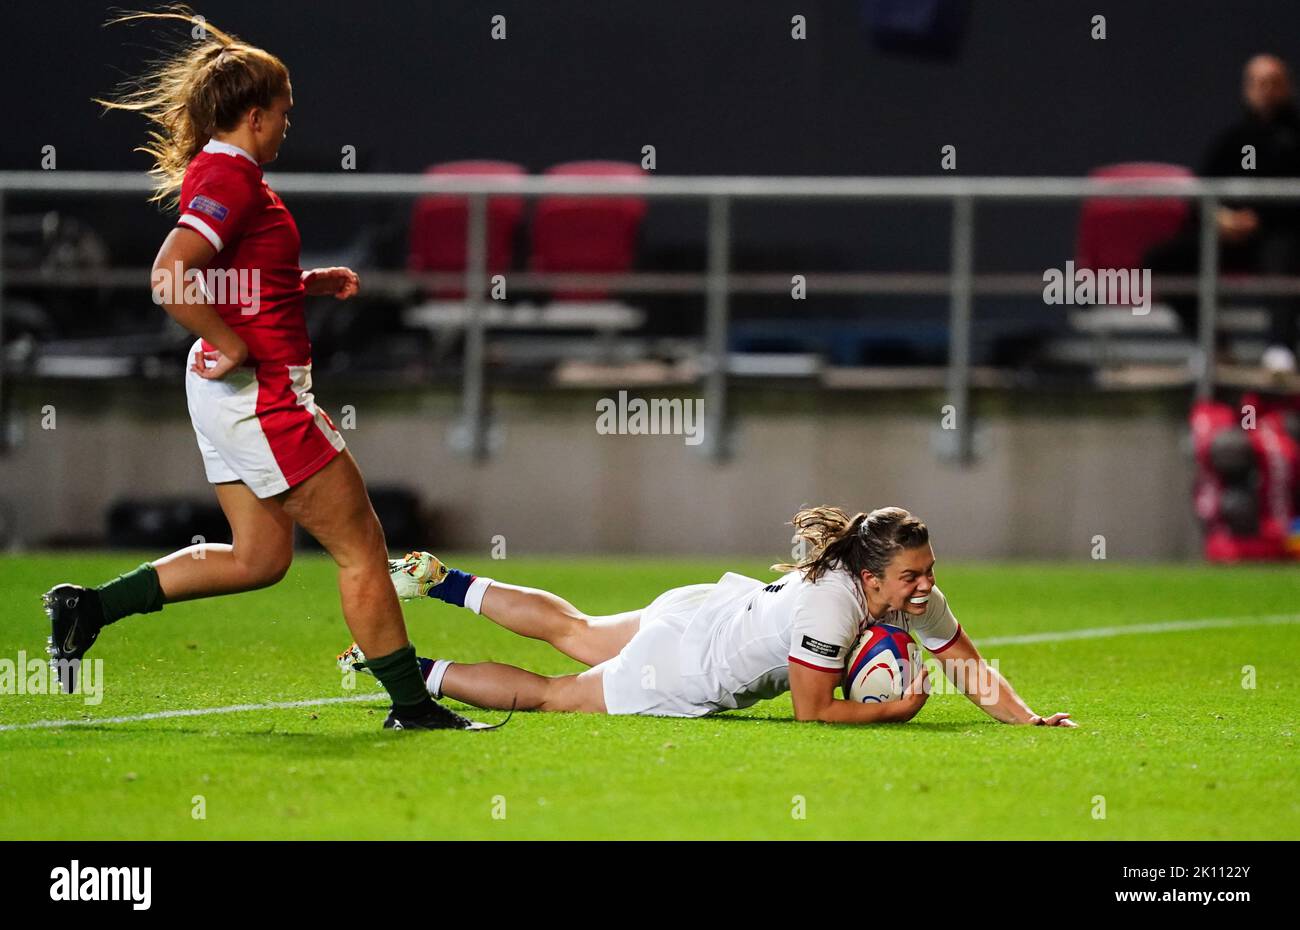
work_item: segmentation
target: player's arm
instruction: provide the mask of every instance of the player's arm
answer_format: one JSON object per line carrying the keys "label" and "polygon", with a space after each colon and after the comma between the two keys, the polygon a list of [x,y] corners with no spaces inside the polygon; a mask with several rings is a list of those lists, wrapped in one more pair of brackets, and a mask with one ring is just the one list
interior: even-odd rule
{"label": "player's arm", "polygon": [[169,315],[190,332],[202,338],[217,349],[225,360],[218,359],[218,368],[202,367],[201,375],[208,378],[219,377],[244,362],[247,356],[247,347],[242,338],[220,317],[215,308],[205,301],[189,299],[199,289],[185,287],[194,274],[202,272],[216,255],[216,249],[203,235],[186,226],[176,226],[164,241],[153,264],[151,276],[155,300],[161,304]]}
{"label": "player's arm", "polygon": [[1075,727],[1068,713],[1058,713],[1045,718],[1035,714],[1016,693],[1007,680],[994,668],[987,664],[964,629],[960,627],[956,638],[939,651],[931,653],[942,663],[945,674],[975,705],[995,719],[1005,723]]}
{"label": "player's arm", "polygon": [[915,679],[913,687],[898,700],[882,703],[862,703],[836,698],[834,692],[844,670],[814,667],[792,659],[789,663],[789,674],[795,717],[798,721],[816,721],[832,723],[862,723],[907,722],[922,708],[928,695],[928,681],[925,670]]}

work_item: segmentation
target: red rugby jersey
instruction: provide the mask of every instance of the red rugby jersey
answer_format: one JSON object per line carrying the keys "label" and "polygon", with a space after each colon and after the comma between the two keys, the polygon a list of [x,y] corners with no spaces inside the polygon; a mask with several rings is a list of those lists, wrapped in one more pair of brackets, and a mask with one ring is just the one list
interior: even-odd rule
{"label": "red rugby jersey", "polygon": [[202,234],[218,252],[208,267],[210,271],[234,271],[238,277],[225,275],[226,288],[212,292],[212,302],[222,319],[244,339],[249,349],[248,363],[309,364],[311,355],[304,310],[305,290],[299,265],[300,235],[290,212],[263,179],[261,168],[249,153],[233,145],[212,140],[191,160],[182,183],[178,223]]}

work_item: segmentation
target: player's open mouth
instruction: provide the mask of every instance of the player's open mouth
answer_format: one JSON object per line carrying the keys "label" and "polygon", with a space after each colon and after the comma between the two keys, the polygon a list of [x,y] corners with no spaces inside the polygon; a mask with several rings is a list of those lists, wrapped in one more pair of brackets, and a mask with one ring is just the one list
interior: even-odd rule
{"label": "player's open mouth", "polygon": [[929,595],[922,596],[914,596],[909,599],[909,603],[917,605],[923,605],[928,603]]}

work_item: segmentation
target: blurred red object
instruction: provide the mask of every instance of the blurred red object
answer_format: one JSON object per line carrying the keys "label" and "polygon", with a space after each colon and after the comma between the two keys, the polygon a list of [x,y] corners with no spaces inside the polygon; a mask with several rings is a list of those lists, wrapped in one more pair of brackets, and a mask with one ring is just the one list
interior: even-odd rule
{"label": "blurred red object", "polygon": [[[630,271],[633,265],[638,234],[647,209],[645,198],[635,196],[576,196],[554,195],[541,198],[536,205],[532,223],[531,268],[538,272],[613,273]],[[555,165],[544,173],[551,177],[581,177],[604,180],[615,179],[634,181],[645,178],[645,173],[637,164],[608,161],[580,161]],[[552,297],[567,300],[601,300],[608,295],[603,291],[573,291],[557,290]]]}
{"label": "blurred red object", "polygon": [[[1075,263],[1077,268],[1104,269],[1132,269],[1142,267],[1145,254],[1152,247],[1173,237],[1181,229],[1191,212],[1187,201],[1174,198],[1136,197],[1131,199],[1095,198],[1083,201],[1079,224]],[[1195,174],[1187,167],[1171,164],[1134,162],[1099,167],[1090,172],[1089,177],[1122,184],[1129,181],[1164,180],[1192,180]]]}
{"label": "blurred red object", "polygon": [[[468,197],[442,194],[418,198],[413,208],[409,238],[408,269],[412,271],[464,271],[467,263],[466,237],[468,222]],[[489,274],[506,272],[512,266],[514,239],[524,213],[524,198],[520,196],[493,196],[487,202],[487,266]],[[523,177],[526,172],[522,166],[509,162],[485,160],[465,160],[429,166],[424,173],[436,175],[498,177]],[[433,291],[435,297],[457,299],[465,296],[462,288],[444,288]]]}
{"label": "blurred red object", "polygon": [[[1199,401],[1193,407],[1191,417],[1192,438],[1197,467],[1194,497],[1196,514],[1205,528],[1204,556],[1211,562],[1233,562],[1247,560],[1281,560],[1300,557],[1291,540],[1291,528],[1297,513],[1297,493],[1300,489],[1300,444],[1296,436],[1296,424],[1292,419],[1300,414],[1295,398],[1273,399],[1246,394],[1239,407],[1216,401]],[[1230,485],[1215,467],[1211,448],[1217,436],[1236,432],[1247,441],[1253,474],[1247,487],[1254,496],[1258,515],[1256,531],[1246,534],[1232,531],[1225,518],[1223,502]]]}

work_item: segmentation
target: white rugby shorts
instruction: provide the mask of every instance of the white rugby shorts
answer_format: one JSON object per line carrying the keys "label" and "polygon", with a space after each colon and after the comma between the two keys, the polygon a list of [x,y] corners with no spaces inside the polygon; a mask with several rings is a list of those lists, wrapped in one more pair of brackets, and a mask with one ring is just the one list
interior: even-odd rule
{"label": "white rugby shorts", "polygon": [[640,628],[618,655],[596,666],[601,672],[606,711],[614,716],[627,714],[678,717],[700,717],[725,708],[711,700],[708,676],[683,674],[681,670],[682,635],[690,621],[717,585],[710,583],[674,588],[662,594],[642,611]]}
{"label": "white rugby shorts", "polygon": [[205,380],[189,369],[202,341],[195,341],[187,357],[186,389],[189,411],[209,483],[243,482],[260,498],[270,497],[295,487],[325,466],[345,448],[344,440],[327,415],[316,406],[311,390],[311,366],[264,363],[236,369],[219,380]]}

